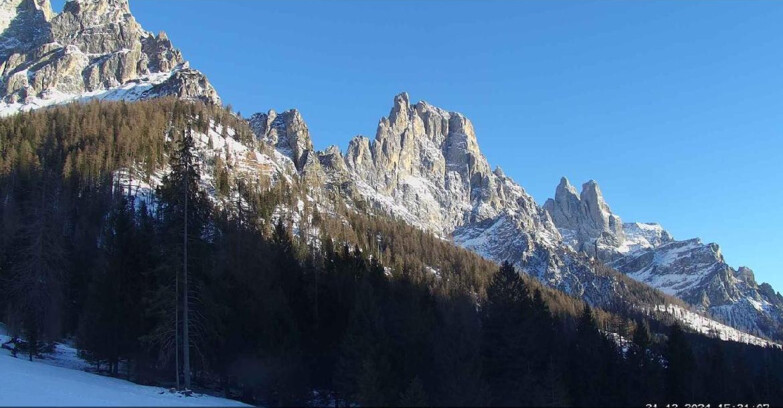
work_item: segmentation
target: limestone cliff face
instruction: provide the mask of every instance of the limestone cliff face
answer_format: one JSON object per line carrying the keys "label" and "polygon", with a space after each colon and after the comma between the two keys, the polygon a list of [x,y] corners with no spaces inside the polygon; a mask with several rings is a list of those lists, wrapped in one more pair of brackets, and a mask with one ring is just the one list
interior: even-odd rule
{"label": "limestone cliff face", "polygon": [[168,95],[220,104],[219,97],[204,75],[190,67],[164,33],[156,35],[144,30],[131,14],[127,0],[69,0],[60,14],[54,14],[48,0],[3,0],[0,4],[0,96],[0,112],[7,114],[57,103],[94,98],[133,100]]}

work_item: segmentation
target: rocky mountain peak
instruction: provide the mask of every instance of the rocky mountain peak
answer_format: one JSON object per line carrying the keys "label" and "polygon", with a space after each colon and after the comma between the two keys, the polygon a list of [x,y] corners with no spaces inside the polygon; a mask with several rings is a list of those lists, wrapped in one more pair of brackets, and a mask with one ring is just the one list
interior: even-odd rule
{"label": "rocky mountain peak", "polygon": [[578,250],[583,250],[591,254],[602,252],[602,246],[616,246],[625,239],[625,235],[621,219],[612,213],[602,194],[597,182],[591,180],[583,184],[581,193],[577,195],[577,191],[570,183],[567,178],[562,177],[556,189],[554,199],[548,199],[543,207],[549,214],[568,244]]}
{"label": "rocky mountain peak", "polygon": [[3,0],[0,4],[0,77],[0,114],[7,114],[70,101],[97,98],[134,100],[169,95],[219,104],[220,100],[216,92],[204,75],[190,67],[165,34],[155,35],[144,30],[131,13],[127,0],[69,0],[61,13],[54,15],[48,0]]}
{"label": "rocky mountain peak", "polygon": [[550,215],[555,224],[558,228],[570,230],[575,232],[579,230],[582,211],[580,198],[576,190],[570,183],[566,177],[562,177],[556,189],[555,198],[547,200],[543,207]]}
{"label": "rocky mountain peak", "polygon": [[531,234],[542,234],[549,243],[558,240],[560,236],[551,221],[524,190],[503,174],[499,168],[493,172],[479,148],[473,125],[464,115],[444,110],[422,101],[412,105],[408,93],[402,93],[395,96],[388,116],[381,118],[374,140],[361,136],[354,137],[349,143],[344,156],[345,169],[334,161],[338,150],[322,153],[320,157],[324,172],[328,175],[327,187],[367,200],[375,208],[440,235],[454,234],[464,237],[470,234],[481,234],[483,230],[471,227],[478,224],[489,226],[493,220],[504,224],[504,228],[514,235],[520,249],[530,248]]}
{"label": "rocky mountain peak", "polygon": [[580,200],[582,204],[583,218],[585,222],[581,225],[583,232],[592,237],[597,237],[606,232],[619,239],[623,238],[622,220],[612,213],[602,194],[597,182],[590,180],[583,184],[580,196]]}
{"label": "rocky mountain peak", "polygon": [[342,157],[342,153],[338,145],[330,145],[324,150],[324,154],[328,155],[339,156],[337,157]]}
{"label": "rocky mountain peak", "polygon": [[563,237],[563,242],[574,250],[586,252],[638,281],[646,283],[670,295],[679,297],[702,311],[708,312],[737,327],[751,332],[774,333],[765,322],[774,321],[775,327],[783,327],[783,313],[770,311],[783,309],[783,298],[773,291],[771,287],[757,284],[752,271],[744,266],[735,271],[726,263],[719,246],[714,243],[705,244],[699,238],[677,241],[660,224],[632,222],[623,224],[619,217],[613,214],[605,200],[598,184],[593,180],[584,183],[579,196],[566,178],[562,178],[556,190],[554,199],[548,199],[544,206]]}
{"label": "rocky mountain peak", "polygon": [[575,188],[564,175],[560,180],[558,185],[556,189],[556,193],[577,195],[577,192]]}
{"label": "rocky mountain peak", "polygon": [[410,108],[409,97],[406,92],[402,92],[394,97],[394,103],[388,119],[392,127],[396,129],[400,129],[406,125],[408,118]]}

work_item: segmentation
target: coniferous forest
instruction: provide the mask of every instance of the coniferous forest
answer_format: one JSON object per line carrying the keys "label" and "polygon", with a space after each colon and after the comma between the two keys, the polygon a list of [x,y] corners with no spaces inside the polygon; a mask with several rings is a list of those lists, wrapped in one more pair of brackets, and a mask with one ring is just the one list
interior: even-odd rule
{"label": "coniferous forest", "polygon": [[[273,217],[275,207],[290,205],[306,187],[294,183],[254,189],[235,181],[243,199],[233,210],[214,205],[198,182],[202,174],[190,132],[205,129],[209,120],[231,126],[242,143],[256,143],[245,122],[227,110],[168,98],[146,102],[74,104],[0,119],[0,320],[26,341],[25,358],[39,359],[54,342],[70,339],[99,372],[144,384],[182,386],[262,405],[403,406],[643,406],[649,403],[754,403],[783,404],[783,351],[718,340],[692,333],[673,322],[643,314],[624,306],[601,310],[546,287],[507,264],[497,265],[441,239],[397,221],[362,211],[310,214],[320,239],[301,239],[284,216]],[[111,176],[118,169],[137,164],[150,173],[163,166],[171,166],[151,202],[137,200]]]}

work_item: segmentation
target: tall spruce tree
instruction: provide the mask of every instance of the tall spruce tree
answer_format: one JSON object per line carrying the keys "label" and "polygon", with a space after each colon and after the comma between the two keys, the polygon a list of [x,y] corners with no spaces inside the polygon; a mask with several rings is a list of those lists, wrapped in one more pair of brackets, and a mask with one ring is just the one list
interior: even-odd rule
{"label": "tall spruce tree", "polygon": [[525,334],[525,314],[530,312],[529,295],[523,281],[513,266],[509,262],[505,262],[494,275],[487,290],[487,296],[481,311],[482,317],[482,351],[484,374],[490,393],[490,401],[492,405],[519,405],[522,401],[522,393],[527,390],[525,381],[527,362]]}
{"label": "tall spruce tree", "polygon": [[190,365],[191,337],[191,284],[190,280],[192,272],[189,268],[193,262],[194,247],[203,247],[203,240],[210,214],[210,204],[205,192],[200,188],[200,177],[201,171],[192,131],[188,124],[187,130],[183,132],[170,153],[170,162],[171,172],[165,176],[157,192],[160,202],[164,225],[165,245],[170,248],[168,264],[178,282],[182,276],[182,325],[183,387],[190,388],[191,374]]}
{"label": "tall spruce tree", "polygon": [[44,169],[36,169],[26,175],[30,188],[23,192],[24,200],[23,222],[17,233],[11,246],[10,267],[10,276],[7,283],[7,295],[11,309],[11,323],[16,332],[21,331],[27,339],[28,356],[31,361],[38,352],[42,342],[55,340],[60,333],[59,328],[63,281],[64,261],[61,215],[58,211],[59,188],[54,174]]}

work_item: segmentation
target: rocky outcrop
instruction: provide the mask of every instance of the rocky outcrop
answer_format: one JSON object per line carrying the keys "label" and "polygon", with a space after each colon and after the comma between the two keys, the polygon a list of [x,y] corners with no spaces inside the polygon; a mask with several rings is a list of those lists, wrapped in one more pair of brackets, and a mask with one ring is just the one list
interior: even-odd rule
{"label": "rocky outcrop", "polygon": [[95,98],[132,100],[169,95],[216,104],[221,103],[217,93],[203,74],[190,68],[178,50],[174,48],[164,32],[157,35],[144,31],[130,12],[127,0],[69,0],[60,14],[53,14],[48,0],[5,0],[0,3],[0,87],[0,112],[7,114],[58,103]]}
{"label": "rocky outcrop", "polygon": [[212,86],[204,75],[198,71],[190,69],[187,62],[182,65],[174,68],[171,75],[165,80],[158,84],[153,85],[149,90],[145,91],[141,94],[143,99],[165,96],[174,96],[181,99],[190,100],[199,100],[206,103],[219,104],[220,100],[216,90]]}
{"label": "rocky outcrop", "polygon": [[267,113],[258,113],[251,116],[249,123],[251,128],[258,139],[277,149],[281,154],[291,159],[298,173],[308,185],[320,188],[326,176],[321,167],[321,158],[314,148],[310,136],[309,130],[299,111],[293,109],[279,114],[270,109]]}
{"label": "rocky outcrop", "polygon": [[52,32],[56,41],[65,46],[70,45],[75,46],[85,53],[102,55],[114,53],[119,50],[132,50],[141,48],[141,38],[147,35],[132,15],[129,8],[128,0],[75,0],[66,3],[62,12],[54,17],[51,22]]}
{"label": "rocky outcrop", "polygon": [[308,128],[300,113],[293,109],[279,114],[272,110],[265,113],[254,114],[249,120],[251,128],[258,138],[276,148],[285,155],[291,158],[299,171],[303,170],[309,156],[313,162],[313,146]]}

